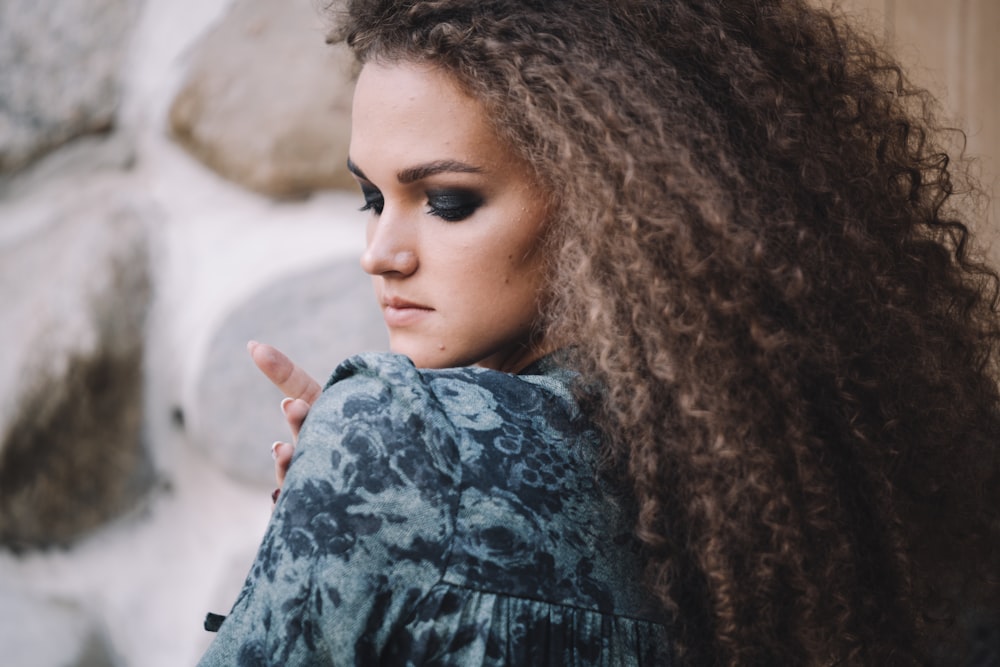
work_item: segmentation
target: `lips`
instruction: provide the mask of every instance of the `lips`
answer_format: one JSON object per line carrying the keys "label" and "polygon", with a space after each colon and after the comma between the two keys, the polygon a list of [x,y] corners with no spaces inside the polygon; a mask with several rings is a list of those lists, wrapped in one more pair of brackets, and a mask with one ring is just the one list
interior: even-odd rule
{"label": "lips", "polygon": [[383,317],[388,327],[404,327],[417,323],[432,312],[433,308],[399,298],[392,297],[383,299]]}

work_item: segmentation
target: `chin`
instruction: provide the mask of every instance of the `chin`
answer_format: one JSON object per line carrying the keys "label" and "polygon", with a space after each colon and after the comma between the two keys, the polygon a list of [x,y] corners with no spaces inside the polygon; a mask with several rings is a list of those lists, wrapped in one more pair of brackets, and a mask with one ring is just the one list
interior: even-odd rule
{"label": "chin", "polygon": [[[394,335],[390,331],[389,344],[390,351],[408,357],[417,368],[447,368],[470,364],[465,358],[458,357],[444,348],[445,344],[444,340],[403,331]],[[434,342],[429,342],[428,338]]]}
{"label": "chin", "polygon": [[446,368],[454,365],[450,358],[440,353],[436,354],[411,346],[390,344],[390,350],[395,353],[403,355],[410,359],[417,368]]}

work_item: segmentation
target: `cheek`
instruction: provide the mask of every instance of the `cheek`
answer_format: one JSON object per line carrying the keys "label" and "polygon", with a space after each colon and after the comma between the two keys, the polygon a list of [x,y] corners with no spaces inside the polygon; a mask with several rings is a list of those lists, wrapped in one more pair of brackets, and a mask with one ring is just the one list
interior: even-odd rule
{"label": "cheek", "polygon": [[[493,283],[493,289],[499,299],[505,304],[508,311],[515,311],[523,316],[535,317],[543,283],[542,263],[537,253],[531,253],[530,248],[527,255],[509,255],[504,257],[504,270]],[[491,306],[487,303],[486,308]]]}
{"label": "cheek", "polygon": [[509,270],[508,277],[510,282],[519,282],[530,283],[540,287],[545,262],[544,251],[542,245],[542,239],[536,234],[522,240],[522,242],[508,252],[506,256],[506,265]]}
{"label": "cheek", "polygon": [[497,254],[502,253],[505,264],[514,269],[532,269],[541,263],[542,247],[542,234],[544,227],[544,221],[537,213],[533,215],[529,214],[513,219],[508,226],[508,233],[501,244],[497,244]]}
{"label": "cheek", "polygon": [[502,305],[505,310],[533,307],[536,296],[542,285],[543,255],[541,233],[543,222],[536,210],[534,215],[526,215],[524,206],[501,211],[472,237],[453,244],[444,255],[451,257],[449,274],[453,289],[470,301],[469,307],[487,316]]}
{"label": "cheek", "polygon": [[529,233],[524,234],[513,243],[507,244],[502,256],[501,288],[514,292],[519,300],[535,301],[539,292],[542,288],[543,279],[544,259],[540,236],[537,232],[539,225],[531,225]]}

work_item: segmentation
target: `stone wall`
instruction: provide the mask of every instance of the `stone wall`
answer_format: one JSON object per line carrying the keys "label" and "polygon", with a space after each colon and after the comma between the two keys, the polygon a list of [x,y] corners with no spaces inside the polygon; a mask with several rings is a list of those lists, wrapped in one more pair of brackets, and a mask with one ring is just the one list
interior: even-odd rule
{"label": "stone wall", "polygon": [[201,627],[206,611],[226,612],[242,582],[270,512],[273,471],[269,445],[287,434],[277,407],[281,396],[254,368],[244,348],[250,338],[272,342],[287,350],[318,378],[325,378],[340,359],[362,350],[386,348],[384,328],[357,259],[364,237],[358,198],[344,167],[349,133],[350,67],[343,52],[325,46],[323,23],[311,0],[72,0],[68,2],[9,0],[0,4],[0,286],[7,325],[0,329],[0,581],[0,665],[192,665],[211,637]]}
{"label": "stone wall", "polygon": [[[343,169],[348,131],[349,73],[344,54],[323,45],[323,24],[311,0],[6,0],[0,4],[0,288],[6,326],[0,328],[0,575],[0,665],[192,665],[211,637],[200,629],[205,611],[225,612],[238,591],[270,512],[271,441],[287,436],[277,408],[280,394],[257,374],[243,348],[250,338],[278,344],[320,379],[351,352],[385,347],[384,331],[356,257],[363,243],[359,199]],[[919,80],[941,94],[947,115],[969,129],[968,152],[979,156],[984,183],[995,183],[1000,152],[998,48],[1000,5],[993,0],[853,0],[844,6],[865,16],[872,30],[898,46]]]}

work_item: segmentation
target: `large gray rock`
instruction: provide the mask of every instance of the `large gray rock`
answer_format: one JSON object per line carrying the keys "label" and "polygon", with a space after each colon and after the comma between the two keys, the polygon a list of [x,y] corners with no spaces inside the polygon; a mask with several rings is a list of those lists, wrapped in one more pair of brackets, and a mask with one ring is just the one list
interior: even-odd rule
{"label": "large gray rock", "polygon": [[220,174],[255,191],[279,198],[298,197],[322,189],[354,186],[345,166],[349,136],[349,119],[352,90],[350,61],[345,50],[325,45],[323,23],[312,0],[238,0],[220,24],[196,45],[187,80],[171,105],[170,122],[174,136],[185,147]]}
{"label": "large gray rock", "polygon": [[118,664],[104,628],[96,617],[74,601],[49,598],[23,592],[0,590],[0,658],[4,665],[31,667],[111,667]]}
{"label": "large gray rock", "polygon": [[[136,161],[135,137],[127,132],[116,132],[106,135],[94,135],[78,138],[37,160],[16,173],[0,176],[0,207],[9,204],[15,209],[31,210],[27,216],[21,216],[13,210],[0,211],[3,215],[0,226],[0,247],[6,238],[24,234],[29,226],[50,223],[46,211],[67,207],[77,200],[80,191],[88,188],[86,184],[112,175],[116,178],[125,178],[125,173],[132,170]],[[123,183],[123,188],[133,188],[133,183]]]}
{"label": "large gray rock", "polygon": [[384,324],[372,293],[370,278],[362,272],[355,258],[284,277],[249,298],[226,317],[213,336],[197,376],[193,400],[183,408],[191,440],[236,479],[274,486],[274,469],[268,450],[273,441],[291,438],[278,408],[282,395],[254,366],[245,347],[250,339],[278,346],[322,384],[340,361],[356,352],[388,349]]}
{"label": "large gray rock", "polygon": [[102,185],[73,191],[70,183],[52,189],[72,192],[68,201],[55,203],[27,224],[32,197],[0,207],[0,218],[9,216],[0,244],[0,297],[5,325],[0,331],[0,457],[0,545],[19,550],[65,545],[133,507],[153,482],[153,467],[141,437],[145,319],[150,293],[147,211],[142,205],[116,192],[129,184],[110,179]]}
{"label": "large gray rock", "polygon": [[110,129],[119,99],[120,70],[131,27],[137,14],[139,0],[3,0],[0,4],[0,174],[16,171],[37,157],[77,136]]}

